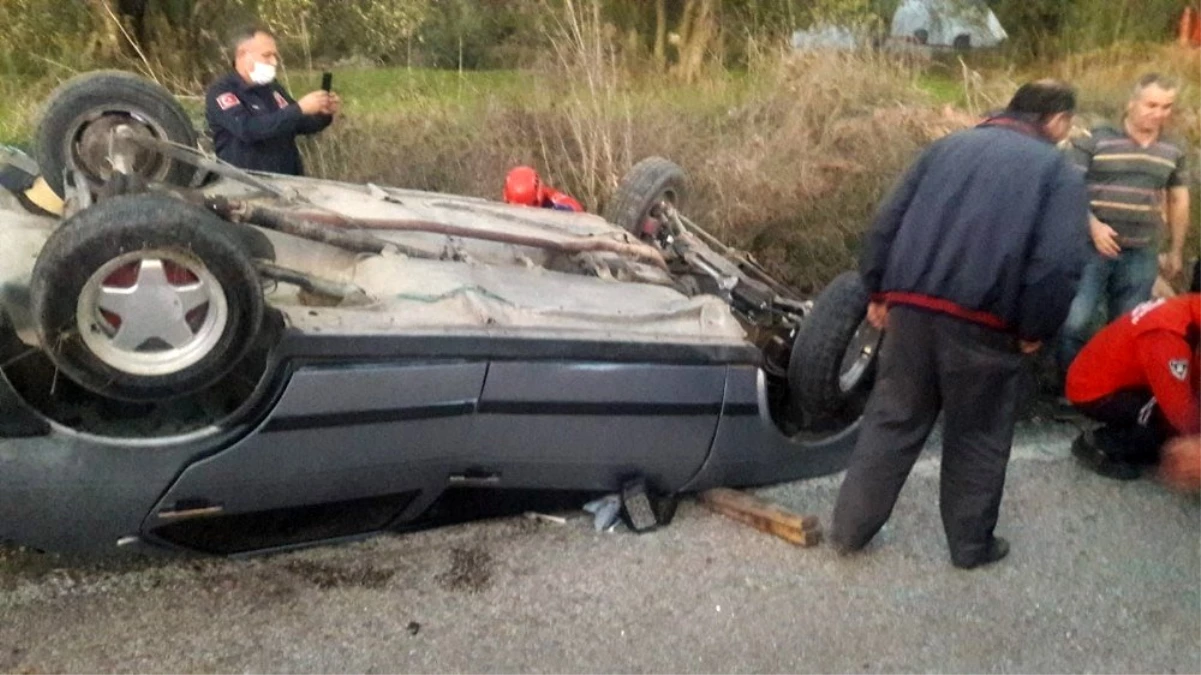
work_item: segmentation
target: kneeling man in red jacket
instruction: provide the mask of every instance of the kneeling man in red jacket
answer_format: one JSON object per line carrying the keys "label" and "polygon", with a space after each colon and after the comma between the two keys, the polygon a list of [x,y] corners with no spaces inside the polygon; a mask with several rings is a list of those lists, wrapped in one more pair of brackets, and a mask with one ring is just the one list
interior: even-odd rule
{"label": "kneeling man in red jacket", "polygon": [[1072,452],[1087,468],[1116,479],[1133,479],[1141,474],[1140,465],[1156,464],[1163,444],[1176,437],[1197,435],[1201,429],[1201,365],[1201,293],[1193,293],[1146,302],[1104,328],[1084,347],[1067,372],[1066,393],[1070,402],[1084,414],[1104,424],[1098,430],[1083,433],[1073,444]]}

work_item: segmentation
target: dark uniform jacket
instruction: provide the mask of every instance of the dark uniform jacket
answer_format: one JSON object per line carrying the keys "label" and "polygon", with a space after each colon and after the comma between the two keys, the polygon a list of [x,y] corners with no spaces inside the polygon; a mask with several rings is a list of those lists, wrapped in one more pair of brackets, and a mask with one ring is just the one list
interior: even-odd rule
{"label": "dark uniform jacket", "polygon": [[1089,247],[1087,194],[1080,172],[1073,170],[1067,158],[1033,126],[1016,118],[1005,116],[990,119],[979,126],[944,137],[927,148],[880,209],[864,243],[859,269],[872,299],[946,313],[1031,340],[1045,340],[1054,336],[1063,322],[1072,301]]}
{"label": "dark uniform jacket", "polygon": [[249,84],[236,73],[230,73],[214,83],[206,92],[206,120],[219,158],[241,168],[293,175],[303,175],[303,164],[294,138],[299,134],[311,134],[321,131],[331,123],[333,117],[326,115],[304,115],[293,98],[276,81],[266,85]]}

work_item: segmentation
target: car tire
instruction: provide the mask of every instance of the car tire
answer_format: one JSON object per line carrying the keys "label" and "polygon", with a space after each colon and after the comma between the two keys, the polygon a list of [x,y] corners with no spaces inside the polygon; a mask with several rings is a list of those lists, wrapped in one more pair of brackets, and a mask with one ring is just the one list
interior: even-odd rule
{"label": "car tire", "polygon": [[18,336],[5,308],[0,305],[0,368],[7,364],[27,349]]}
{"label": "car tire", "polygon": [[802,321],[792,347],[788,371],[789,391],[795,405],[809,416],[847,418],[860,416],[874,380],[881,333],[865,320],[869,297],[857,272],[847,272],[838,276],[819,294],[811,310]]}
{"label": "car tire", "polygon": [[[197,134],[187,114],[172,94],[158,84],[133,74],[120,71],[98,71],[83,74],[65,81],[51,93],[42,109],[35,133],[35,154],[41,173],[57,195],[64,196],[64,169],[76,170],[94,190],[106,181],[111,171],[105,163],[107,132],[121,124],[127,124],[139,133],[191,147],[197,145]],[[146,180],[187,187],[194,180],[195,168],[146,149],[139,149],[132,156],[133,171]]]}
{"label": "car tire", "polygon": [[230,235],[240,242],[240,250],[253,260],[261,260],[271,262],[276,261],[276,251],[273,243],[260,229],[246,224],[221,221]]}
{"label": "car tire", "polygon": [[644,228],[648,218],[654,217],[655,208],[664,201],[670,202],[676,209],[682,208],[686,197],[687,177],[683,169],[671,161],[661,157],[648,157],[635,164],[623,178],[606,206],[603,214],[606,220],[641,238],[648,234]]}
{"label": "car tire", "polygon": [[152,401],[188,395],[213,384],[231,369],[252,345],[264,319],[264,302],[258,276],[238,237],[227,229],[225,221],[200,208],[161,194],[117,196],[70,217],[51,235],[35,262],[30,289],[33,320],[43,348],[59,370],[73,381],[102,396],[131,401]]}

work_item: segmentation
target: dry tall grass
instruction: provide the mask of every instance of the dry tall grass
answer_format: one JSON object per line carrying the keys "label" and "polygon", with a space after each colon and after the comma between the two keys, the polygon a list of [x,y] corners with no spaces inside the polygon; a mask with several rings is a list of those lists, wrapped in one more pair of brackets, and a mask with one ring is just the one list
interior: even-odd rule
{"label": "dry tall grass", "polygon": [[931,104],[914,84],[916,71],[875,54],[780,55],[749,85],[716,79],[684,89],[667,81],[637,80],[603,52],[603,64],[581,64],[559,56],[556,64],[534,74],[528,100],[517,106],[497,102],[471,110],[437,107],[398,114],[349,115],[321,138],[322,157],[309,153],[315,172],[326,176],[497,198],[506,169],[518,163],[534,163],[551,183],[576,195],[592,210],[598,211],[625,170],[643,156],[663,155],[682,165],[691,175],[691,193],[686,211],[694,220],[737,245],[748,248],[783,277],[802,289],[815,289],[853,264],[858,240],[882,194],[914,153],[928,141],[971,122],[971,118]]}
{"label": "dry tall grass", "polygon": [[1154,71],[1174,77],[1181,85],[1173,128],[1195,146],[1201,142],[1201,110],[1198,106],[1198,98],[1201,94],[1201,74],[1198,51],[1173,45],[1154,46],[1140,45],[1117,45],[1111,48],[1072,55],[1051,66],[1050,74],[1073,83],[1081,93],[1081,107],[1091,120],[1119,118],[1136,79],[1143,74]]}
{"label": "dry tall grass", "polygon": [[1173,49],[1081,55],[1027,74],[1010,70],[981,73],[962,67],[968,111],[935,105],[916,83],[922,65],[877,52],[802,54],[783,52],[758,59],[757,70],[744,81],[719,73],[689,87],[629,71],[605,45],[609,36],[584,0],[561,23],[552,60],[532,73],[528,96],[517,104],[495,101],[481,108],[431,104],[428,109],[347,118],[324,135],[318,172],[328,176],[497,198],[506,169],[518,163],[535,164],[550,182],[577,195],[592,210],[598,211],[625,169],[644,156],[663,155],[682,165],[692,176],[688,215],[734,244],[749,249],[780,276],[803,291],[812,291],[854,264],[860,238],[882,196],[918,149],[941,135],[973,124],[981,112],[1002,106],[1020,81],[1049,75],[1063,77],[1080,88],[1085,121],[1117,114],[1136,75],[1152,68],[1179,75],[1185,82],[1177,127],[1196,145],[1201,134],[1201,112],[1185,102],[1195,99],[1199,79]]}
{"label": "dry tall grass", "polygon": [[[860,237],[882,195],[917,150],[938,136],[973,123],[977,115],[1003,105],[1020,81],[1054,75],[1075,83],[1081,94],[1082,124],[1118,117],[1134,78],[1150,69],[1173,74],[1184,82],[1175,126],[1195,151],[1201,144],[1200,80],[1197,51],[1170,46],[1122,45],[1071,55],[1056,63],[1020,67],[984,58],[977,67],[949,59],[937,66],[960,79],[966,110],[952,110],[934,104],[916,81],[931,66],[910,55],[868,52],[801,55],[780,49],[761,37],[748,36],[747,73],[729,73],[715,66],[686,86],[637,61],[637,50],[622,50],[622,37],[602,19],[599,0],[562,0],[542,5],[550,50],[543,62],[525,73],[530,85],[520,101],[507,96],[466,102],[454,95],[392,110],[386,104],[365,112],[349,106],[342,120],[305,147],[311,172],[320,176],[498,198],[505,171],[519,163],[536,165],[550,183],[575,194],[590,210],[599,211],[624,171],[642,157],[662,154],[690,172],[693,186],[686,213],[730,242],[749,249],[778,274],[802,290],[814,290],[854,263]],[[29,137],[36,104],[56,82],[50,77],[32,82],[0,81],[7,108],[0,111],[0,140]],[[1201,220],[1201,161],[1193,162],[1194,225]],[[186,72],[180,63],[143,60],[144,69],[158,74]],[[176,90],[195,90],[196,82],[164,80]],[[53,65],[65,75],[85,62]],[[1190,252],[1199,252],[1195,226]],[[13,45],[36,40],[10,36]],[[398,76],[394,88],[403,89],[405,80]]]}
{"label": "dry tall grass", "polygon": [[553,171],[574,187],[577,198],[590,205],[600,204],[616,185],[615,176],[633,163],[633,131],[630,96],[623,84],[622,70],[611,34],[601,16],[601,3],[596,0],[565,0],[557,21],[553,22],[551,44],[555,59],[544,79],[550,86],[544,88],[544,93],[557,99],[556,114],[549,119],[535,118],[541,163]]}

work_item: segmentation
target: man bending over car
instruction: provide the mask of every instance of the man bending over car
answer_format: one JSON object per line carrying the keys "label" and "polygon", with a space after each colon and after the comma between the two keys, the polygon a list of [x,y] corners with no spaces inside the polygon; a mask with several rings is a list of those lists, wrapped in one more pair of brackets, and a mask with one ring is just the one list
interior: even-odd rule
{"label": "man bending over car", "polygon": [[879,354],[878,375],[833,513],[832,543],[842,554],[863,549],[890,517],[900,492],[941,411],[945,419],[940,484],[940,510],[953,566],[970,569],[999,561],[1008,553],[1008,542],[994,535],[1012,442],[1023,358],[1056,333],[1072,301],[1086,250],[1087,198],[1083,179],[1053,145],[1067,136],[1075,107],[1075,92],[1063,82],[1037,81],[1019,87],[1004,113],[935,142],[911,165],[899,185],[883,203],[864,242],[859,271],[871,300],[866,317],[877,328],[887,328]]}
{"label": "man bending over car", "polygon": [[1088,468],[1104,476],[1124,480],[1137,478],[1141,473],[1139,465],[1158,463],[1161,448],[1174,437],[1198,434],[1201,429],[1201,401],[1198,394],[1201,381],[1198,362],[1201,355],[1201,293],[1192,292],[1168,299],[1145,302],[1100,331],[1082,350],[1068,371],[1065,391],[1070,402],[1087,416],[1104,423],[1098,430],[1083,433],[1072,445],[1073,454]]}

